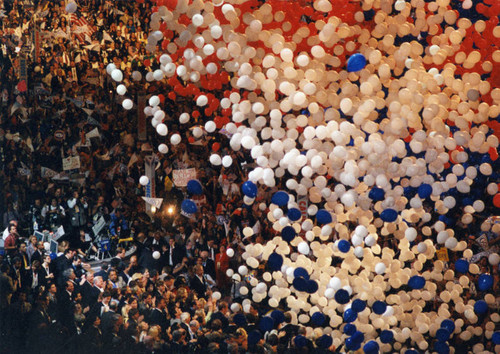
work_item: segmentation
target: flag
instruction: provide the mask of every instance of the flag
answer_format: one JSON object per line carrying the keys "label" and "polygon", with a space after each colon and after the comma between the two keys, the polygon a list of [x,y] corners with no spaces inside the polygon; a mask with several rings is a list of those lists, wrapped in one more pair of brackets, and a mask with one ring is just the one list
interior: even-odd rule
{"label": "flag", "polygon": [[85,42],[85,36],[91,37],[97,30],[92,26],[89,23],[79,12],[70,14],[70,19],[72,34],[73,32],[81,43]]}

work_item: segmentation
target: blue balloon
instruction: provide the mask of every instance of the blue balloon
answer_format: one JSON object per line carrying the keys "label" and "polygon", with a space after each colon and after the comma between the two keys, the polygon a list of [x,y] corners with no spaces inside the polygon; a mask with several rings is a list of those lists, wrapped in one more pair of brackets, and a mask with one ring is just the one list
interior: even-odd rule
{"label": "blue balloon", "polygon": [[453,321],[449,319],[446,319],[441,322],[441,326],[439,327],[447,329],[450,332],[448,333],[453,333],[455,330],[455,326],[454,321]]}
{"label": "blue balloon", "polygon": [[361,346],[361,343],[354,340],[353,337],[348,337],[347,339],[346,337],[345,343],[346,349],[350,351],[354,351],[358,350]]}
{"label": "blue balloon", "polygon": [[479,290],[483,291],[487,291],[488,290],[492,287],[493,283],[493,278],[491,275],[487,274],[481,274],[479,277],[478,282],[478,286]]}
{"label": "blue balloon", "polygon": [[257,187],[254,183],[250,181],[247,181],[242,184],[242,191],[244,195],[251,198],[255,198],[257,195],[257,191],[258,191]]}
{"label": "blue balloon", "polygon": [[428,184],[421,184],[418,188],[418,194],[421,199],[425,199],[430,197],[432,193],[432,186]]}
{"label": "blue balloon", "polygon": [[347,304],[349,301],[349,293],[344,289],[340,289],[338,290],[337,290],[334,296],[336,302],[340,304]]}
{"label": "blue balloon", "polygon": [[354,322],[357,318],[357,312],[355,311],[351,308],[346,310],[345,311],[343,315],[344,322],[349,323]]}
{"label": "blue balloon", "polygon": [[469,262],[465,260],[461,259],[460,259],[455,262],[455,270],[458,272],[463,273],[467,273],[469,270]]}
{"label": "blue balloon", "polygon": [[393,342],[394,338],[394,333],[390,330],[383,330],[380,334],[380,339],[382,343],[389,343]]}
{"label": "blue balloon", "polygon": [[496,332],[494,332],[492,336],[492,341],[495,345],[499,345],[500,343],[500,332],[498,331]]}
{"label": "blue balloon", "polygon": [[304,291],[305,293],[307,286],[307,280],[301,277],[295,277],[292,284],[295,289],[299,291]]}
{"label": "blue balloon", "polygon": [[297,348],[301,348],[307,346],[308,341],[307,338],[301,335],[297,335],[294,339],[294,343]]}
{"label": "blue balloon", "polygon": [[445,328],[441,328],[437,330],[436,334],[436,338],[440,341],[444,342],[448,340],[450,336],[450,332]]}
{"label": "blue balloon", "polygon": [[291,221],[295,221],[299,220],[302,216],[301,212],[299,209],[295,208],[290,208],[288,211],[287,216]]}
{"label": "blue balloon", "polygon": [[488,307],[487,303],[483,300],[478,300],[474,305],[474,312],[477,314],[483,314],[487,312],[488,311]]}
{"label": "blue balloon", "polygon": [[369,341],[363,346],[363,349],[364,353],[369,354],[378,353],[379,351],[379,346],[377,342],[373,340]]}
{"label": "blue balloon", "polygon": [[353,340],[357,342],[358,343],[362,343],[364,340],[364,334],[360,331],[356,331],[352,336]]}
{"label": "blue balloon", "polygon": [[310,294],[313,294],[317,292],[319,288],[319,286],[317,282],[313,280],[307,280],[306,288],[306,292]]}
{"label": "blue balloon", "polygon": [[51,260],[55,260],[57,258],[57,254],[55,253],[50,253],[50,256]]}
{"label": "blue balloon", "polygon": [[197,212],[197,207],[195,203],[190,199],[185,199],[181,204],[181,210],[188,214],[193,214]]}
{"label": "blue balloon", "polygon": [[285,321],[285,317],[282,311],[278,310],[274,310],[270,315],[273,319],[275,324],[278,325],[284,322]]}
{"label": "blue balloon", "polygon": [[388,222],[393,222],[397,219],[398,215],[397,211],[393,209],[388,208],[381,212],[380,217],[383,221]]}
{"label": "blue balloon", "polygon": [[295,229],[291,226],[287,226],[282,229],[281,234],[282,239],[287,242],[290,242],[295,238],[296,234]]}
{"label": "blue balloon", "polygon": [[322,326],[326,319],[325,315],[320,312],[315,312],[311,317],[311,321],[313,325],[318,326]]}
{"label": "blue balloon", "polygon": [[333,220],[330,212],[324,209],[320,209],[316,214],[316,219],[318,223],[323,224],[328,224],[332,222],[332,220]]}
{"label": "blue balloon", "polygon": [[386,303],[382,301],[378,301],[378,300],[373,303],[372,308],[373,312],[380,315],[382,314],[386,311],[387,307]]}
{"label": "blue balloon", "polygon": [[194,179],[189,181],[188,180],[187,187],[188,192],[194,195],[199,195],[203,194],[203,189],[201,183],[197,180]]}
{"label": "blue balloon", "polygon": [[309,280],[310,277],[306,269],[302,267],[297,267],[294,271],[294,277],[302,277],[307,280]]}
{"label": "blue balloon", "polygon": [[271,199],[271,202],[279,206],[283,206],[287,204],[289,200],[289,194],[283,191],[279,191],[275,193],[274,194]]}
{"label": "blue balloon", "polygon": [[256,330],[254,330],[249,333],[248,334],[248,344],[249,346],[253,346],[257,344],[262,338],[262,336],[260,332]]}
{"label": "blue balloon", "polygon": [[359,71],[365,67],[366,65],[366,59],[363,54],[357,53],[349,57],[347,64],[347,71],[350,72],[355,72]]}
{"label": "blue balloon", "polygon": [[333,341],[332,337],[328,335],[324,334],[319,338],[318,339],[316,343],[320,348],[324,348],[324,349],[328,348],[332,345]]}
{"label": "blue balloon", "polygon": [[237,327],[243,327],[247,325],[247,321],[245,315],[241,313],[239,313],[235,315],[233,319],[234,322]]}
{"label": "blue balloon", "polygon": [[422,289],[425,285],[425,278],[415,275],[410,278],[408,284],[411,288],[417,290]]}
{"label": "blue balloon", "polygon": [[419,354],[419,352],[417,350],[413,349],[409,349],[405,351],[405,354]]}
{"label": "blue balloon", "polygon": [[377,187],[373,187],[370,191],[368,197],[374,201],[380,201],[384,200],[385,196],[385,191],[382,189]]}
{"label": "blue balloon", "polygon": [[355,299],[357,300],[354,300],[351,307],[354,311],[358,312],[358,313],[363,311],[366,307],[366,302],[360,299]]}
{"label": "blue balloon", "polygon": [[350,335],[351,335],[355,333],[357,329],[355,325],[350,323],[345,324],[345,325],[343,330],[345,334]]}
{"label": "blue balloon", "polygon": [[264,333],[273,329],[274,325],[274,319],[271,317],[265,316],[267,317],[262,317],[259,322],[259,329]]}
{"label": "blue balloon", "polygon": [[269,256],[268,261],[268,265],[271,271],[280,271],[283,264],[283,257],[279,254],[274,252]]}
{"label": "blue balloon", "polygon": [[434,350],[439,354],[447,354],[450,352],[448,344],[447,344],[443,341],[438,341],[434,343]]}
{"label": "blue balloon", "polygon": [[346,240],[340,240],[338,243],[338,248],[341,252],[346,253],[348,252],[351,246],[349,242]]}

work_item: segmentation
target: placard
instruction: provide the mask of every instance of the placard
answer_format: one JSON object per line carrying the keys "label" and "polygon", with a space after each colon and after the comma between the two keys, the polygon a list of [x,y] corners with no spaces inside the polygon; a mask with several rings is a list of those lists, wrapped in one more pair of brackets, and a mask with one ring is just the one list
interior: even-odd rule
{"label": "placard", "polygon": [[63,166],[63,170],[67,171],[68,170],[79,169],[80,167],[80,157],[78,156],[71,157],[70,155],[70,157],[62,159]]}
{"label": "placard", "polygon": [[191,168],[187,169],[181,169],[173,170],[172,173],[174,185],[177,187],[186,187],[188,182],[193,179],[196,179],[196,169],[194,168]]}

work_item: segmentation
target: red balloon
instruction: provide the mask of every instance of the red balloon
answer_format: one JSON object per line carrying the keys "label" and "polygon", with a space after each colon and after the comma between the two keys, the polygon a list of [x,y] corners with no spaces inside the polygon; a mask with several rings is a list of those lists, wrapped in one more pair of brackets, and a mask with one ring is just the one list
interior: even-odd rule
{"label": "red balloon", "polygon": [[172,91],[168,93],[168,98],[173,101],[174,100],[176,99],[176,95],[175,92]]}
{"label": "red balloon", "polygon": [[500,193],[498,193],[494,196],[493,200],[493,204],[498,208],[500,208]]}
{"label": "red balloon", "polygon": [[216,152],[220,149],[220,143],[216,142],[212,144],[212,149],[215,153]]}
{"label": "red balloon", "polygon": [[170,10],[175,10],[178,1],[176,0],[167,0],[163,2],[166,7]]}
{"label": "red balloon", "polygon": [[150,59],[145,59],[144,61],[144,65],[147,67],[148,67],[152,64],[151,63]]}
{"label": "red balloon", "polygon": [[161,103],[164,103],[165,99],[165,96],[162,94],[158,94],[158,96],[160,100]]}
{"label": "red balloon", "polygon": [[499,155],[497,149],[493,147],[490,147],[489,152],[490,157],[492,161],[496,161],[498,159]]}
{"label": "red balloon", "polygon": [[194,143],[195,141],[194,137],[192,136],[191,135],[188,139],[189,144],[190,143]]}
{"label": "red balloon", "polygon": [[194,111],[193,110],[192,115],[194,118],[198,118],[200,116],[200,112],[198,111]]}

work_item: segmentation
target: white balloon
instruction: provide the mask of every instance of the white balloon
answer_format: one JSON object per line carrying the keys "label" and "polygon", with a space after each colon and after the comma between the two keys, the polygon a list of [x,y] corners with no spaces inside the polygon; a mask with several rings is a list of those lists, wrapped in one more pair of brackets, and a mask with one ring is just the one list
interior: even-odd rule
{"label": "white balloon", "polygon": [[386,265],[384,263],[380,262],[375,265],[375,272],[380,275],[385,273],[386,269]]}
{"label": "white balloon", "polygon": [[188,122],[190,118],[190,115],[187,113],[182,113],[179,117],[179,122],[182,124],[184,124]]}
{"label": "white balloon", "polygon": [[140,177],[139,182],[141,185],[146,186],[149,182],[149,178],[146,176],[144,175]]}
{"label": "white balloon", "polygon": [[158,151],[163,154],[169,153],[168,152],[169,150],[167,145],[163,143],[158,146]]}
{"label": "white balloon", "polygon": [[215,166],[220,166],[222,162],[220,155],[216,154],[212,154],[209,159],[211,164]]}
{"label": "white balloon", "polygon": [[159,259],[161,255],[159,251],[154,251],[152,255],[155,260],[158,260]]}
{"label": "white balloon", "polygon": [[227,155],[222,158],[222,165],[227,168],[230,167],[233,162],[233,161],[232,157]]}
{"label": "white balloon", "polygon": [[232,248],[228,248],[226,251],[227,256],[229,257],[233,257],[234,255],[234,250]]}
{"label": "white balloon", "polygon": [[77,6],[76,2],[72,1],[66,5],[66,12],[71,13],[75,13],[77,10]]}
{"label": "white balloon", "polygon": [[209,133],[211,133],[215,131],[216,129],[216,125],[214,121],[207,121],[205,124],[205,130]]}
{"label": "white balloon", "polygon": [[176,133],[177,134],[173,134],[170,139],[171,144],[176,145],[178,145],[181,141],[181,137],[180,135]]}
{"label": "white balloon", "polygon": [[154,95],[150,97],[149,101],[149,105],[153,107],[158,106],[160,103],[160,98],[156,95]]}
{"label": "white balloon", "polygon": [[132,100],[128,99],[124,99],[122,103],[122,107],[127,110],[129,110],[133,108],[133,104]]}
{"label": "white balloon", "polygon": [[117,86],[116,91],[118,95],[124,95],[127,91],[127,89],[125,85],[121,84]]}
{"label": "white balloon", "polygon": [[113,80],[117,82],[121,82],[123,79],[123,74],[121,70],[119,69],[115,69],[111,72],[111,76]]}
{"label": "white balloon", "polygon": [[161,123],[157,125],[156,129],[158,134],[162,136],[166,136],[168,134],[168,130],[167,126],[163,123]]}

